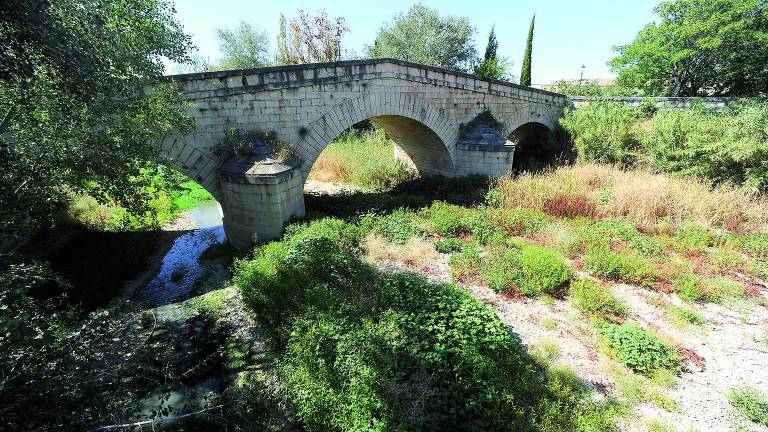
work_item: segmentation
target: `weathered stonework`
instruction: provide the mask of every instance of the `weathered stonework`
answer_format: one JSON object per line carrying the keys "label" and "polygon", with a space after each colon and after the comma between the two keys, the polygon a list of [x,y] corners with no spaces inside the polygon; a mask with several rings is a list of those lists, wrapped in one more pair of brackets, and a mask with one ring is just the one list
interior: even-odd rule
{"label": "weathered stonework", "polygon": [[[508,136],[521,126],[533,122],[553,129],[567,101],[563,95],[483,78],[468,74],[395,60],[383,59],[350,61],[180,75],[170,77],[182,86],[184,97],[192,105],[189,112],[197,127],[190,135],[169,138],[161,144],[163,153],[172,159],[178,168],[213,194],[224,209],[225,228],[230,241],[239,246],[247,245],[251,241],[247,231],[260,224],[258,241],[278,236],[284,223],[289,217],[303,214],[303,198],[301,188],[315,161],[326,145],[346,129],[359,122],[368,119],[384,128],[397,144],[398,149],[425,175],[457,176],[476,173],[498,176],[510,171],[514,146],[486,146],[482,149],[459,143],[461,127],[483,111],[488,110],[504,125],[501,135]],[[275,131],[280,141],[290,144],[296,162],[284,172],[291,173],[290,181],[267,187],[264,180],[239,182],[218,171],[223,163],[212,151],[230,129]],[[265,202],[281,205],[284,210],[264,209]],[[243,218],[255,221],[243,223]]]}

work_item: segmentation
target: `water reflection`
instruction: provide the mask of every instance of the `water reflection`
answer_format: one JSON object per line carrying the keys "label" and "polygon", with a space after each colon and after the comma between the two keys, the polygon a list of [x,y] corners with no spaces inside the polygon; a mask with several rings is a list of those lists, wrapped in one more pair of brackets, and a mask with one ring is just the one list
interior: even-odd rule
{"label": "water reflection", "polygon": [[203,273],[199,260],[202,253],[214,244],[222,244],[226,238],[221,223],[221,216],[218,205],[214,200],[200,203],[190,211],[190,218],[200,228],[176,238],[171,248],[163,258],[160,270],[145,288],[142,294],[143,299],[150,304],[157,306],[168,304],[181,300],[187,297],[190,291],[199,280]]}

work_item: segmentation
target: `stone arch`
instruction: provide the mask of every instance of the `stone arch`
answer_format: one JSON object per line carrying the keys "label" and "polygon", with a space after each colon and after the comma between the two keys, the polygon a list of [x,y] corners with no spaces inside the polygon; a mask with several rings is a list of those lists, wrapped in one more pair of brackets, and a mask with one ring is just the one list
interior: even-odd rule
{"label": "stone arch", "polygon": [[218,202],[222,203],[223,193],[218,174],[219,160],[209,152],[196,148],[188,137],[165,138],[161,146],[160,154],[169,159],[176,168],[185,175],[202,186],[206,190],[211,193]]}
{"label": "stone arch", "polygon": [[517,172],[524,171],[539,171],[554,164],[563,156],[565,149],[561,148],[561,144],[555,139],[554,128],[546,124],[535,121],[529,121],[518,126],[509,134],[508,139],[516,144],[515,155],[513,163],[513,170]]}
{"label": "stone arch", "polygon": [[369,119],[386,130],[395,142],[408,156],[422,174],[437,175],[451,175],[455,170],[455,146],[458,136],[458,131],[439,110],[412,94],[393,92],[373,92],[354,99],[347,99],[331,108],[308,127],[296,148],[297,153],[302,160],[302,173],[306,180],[315,161],[328,144],[345,130],[359,122]]}

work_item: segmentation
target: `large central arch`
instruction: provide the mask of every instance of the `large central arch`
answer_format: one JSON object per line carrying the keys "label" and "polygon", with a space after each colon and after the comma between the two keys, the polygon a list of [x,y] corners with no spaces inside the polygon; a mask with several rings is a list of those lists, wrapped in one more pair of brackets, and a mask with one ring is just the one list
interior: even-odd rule
{"label": "large central arch", "polygon": [[455,171],[454,150],[457,137],[455,129],[439,110],[421,100],[413,94],[389,92],[385,93],[368,93],[355,99],[348,99],[333,107],[311,124],[302,140],[310,145],[300,147],[297,152],[302,159],[302,172],[305,180],[320,154],[330,142],[352,126],[364,120],[369,120],[386,130],[398,147],[407,154],[420,173],[431,175],[449,175]]}

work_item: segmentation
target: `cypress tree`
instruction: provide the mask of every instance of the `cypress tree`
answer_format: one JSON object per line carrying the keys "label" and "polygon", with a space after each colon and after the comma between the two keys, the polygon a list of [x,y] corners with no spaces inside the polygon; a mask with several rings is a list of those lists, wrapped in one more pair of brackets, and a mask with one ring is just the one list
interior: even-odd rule
{"label": "cypress tree", "polygon": [[534,31],[535,21],[535,13],[530,24],[530,26],[526,46],[522,67],[520,79],[520,84],[526,86],[531,86],[531,67],[532,47],[532,43]]}
{"label": "cypress tree", "polygon": [[484,62],[488,62],[495,58],[498,46],[497,37],[496,39],[495,30],[492,26],[489,36],[484,56]]}
{"label": "cypress tree", "polygon": [[279,30],[277,40],[277,44],[278,50],[276,62],[279,65],[285,65],[292,64],[291,58],[287,44],[287,40],[286,21],[285,17],[281,12],[279,22]]}

